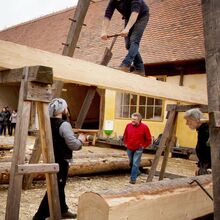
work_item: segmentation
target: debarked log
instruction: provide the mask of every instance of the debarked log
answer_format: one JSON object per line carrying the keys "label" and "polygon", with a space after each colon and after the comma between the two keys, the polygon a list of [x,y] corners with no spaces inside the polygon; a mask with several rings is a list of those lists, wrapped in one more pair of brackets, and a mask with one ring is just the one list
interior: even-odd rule
{"label": "debarked log", "polygon": [[[75,160],[69,162],[70,166],[68,175],[71,176],[82,175],[100,173],[109,172],[119,170],[127,170],[129,169],[129,165],[128,158],[126,157],[118,158],[120,157],[107,157],[105,158],[85,158],[73,159]],[[4,162],[0,163],[0,183],[3,184],[8,183],[9,179],[10,169],[10,162]],[[139,166],[143,167],[147,167],[151,166],[152,162],[151,160],[146,158],[142,158],[141,165]],[[34,178],[35,180],[40,179],[44,179],[44,175],[42,174],[36,174]]]}
{"label": "debarked log", "polygon": [[127,185],[122,189],[99,192],[86,192],[79,197],[77,216],[77,220],[138,220],[154,219],[157,220],[190,220],[213,212],[213,202],[196,183],[189,184],[195,179],[200,182],[205,189],[212,195],[212,180],[210,175],[204,175],[204,176],[188,178],[181,178],[173,180],[166,180],[142,184],[131,185]]}

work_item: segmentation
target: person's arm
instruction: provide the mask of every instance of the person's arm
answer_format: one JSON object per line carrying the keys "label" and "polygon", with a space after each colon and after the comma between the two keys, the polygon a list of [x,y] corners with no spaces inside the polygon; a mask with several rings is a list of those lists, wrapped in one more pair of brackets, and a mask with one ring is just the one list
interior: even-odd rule
{"label": "person's arm", "polygon": [[123,142],[126,148],[127,146],[127,126],[126,126],[123,136]]}
{"label": "person's arm", "polygon": [[107,40],[108,39],[107,36],[107,31],[109,27],[110,23],[110,22],[109,18],[105,17],[104,17],[102,25],[101,38],[103,40]]}
{"label": "person's arm", "polygon": [[139,13],[135,12],[132,12],[128,22],[125,28],[124,29],[120,34],[120,36],[125,37],[127,37],[130,29],[132,28],[136,21]]}
{"label": "person's arm", "polygon": [[74,135],[74,133],[70,123],[68,122],[63,122],[60,127],[59,130],[60,135],[64,138],[65,142],[69,148],[69,149],[74,150],[80,150],[82,146],[84,141],[85,141],[85,137],[83,135],[79,135],[78,140]]}
{"label": "person's arm", "polygon": [[110,0],[108,5],[105,11],[105,13],[102,25],[101,35],[101,39],[103,40],[107,40],[107,33],[110,23],[110,21],[113,15],[115,8],[115,4],[113,0]]}
{"label": "person's arm", "polygon": [[147,146],[151,145],[152,141],[152,137],[149,129],[146,125],[145,132],[145,139],[146,137],[145,143],[145,147],[149,147]]}

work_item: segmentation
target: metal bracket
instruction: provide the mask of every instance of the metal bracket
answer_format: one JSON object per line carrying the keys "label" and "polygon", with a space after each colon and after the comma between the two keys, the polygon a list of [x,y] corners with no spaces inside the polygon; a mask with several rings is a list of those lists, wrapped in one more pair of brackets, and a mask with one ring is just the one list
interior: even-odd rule
{"label": "metal bracket", "polygon": [[195,182],[205,193],[213,202],[213,198],[209,193],[201,184],[198,180],[195,179],[190,182],[189,183],[190,185],[194,183]]}

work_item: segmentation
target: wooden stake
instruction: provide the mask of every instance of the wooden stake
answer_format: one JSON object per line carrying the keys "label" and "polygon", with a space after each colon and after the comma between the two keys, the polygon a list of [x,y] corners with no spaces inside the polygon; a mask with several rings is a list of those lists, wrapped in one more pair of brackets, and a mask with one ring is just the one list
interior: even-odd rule
{"label": "wooden stake", "polygon": [[213,183],[214,205],[214,220],[220,220],[220,128],[215,122],[220,120],[219,114],[215,114],[220,112],[220,96],[219,92],[220,84],[220,0],[203,0],[202,2],[203,14],[205,39],[206,59],[207,80],[208,96],[208,106],[210,123],[210,135],[211,151],[212,161]]}

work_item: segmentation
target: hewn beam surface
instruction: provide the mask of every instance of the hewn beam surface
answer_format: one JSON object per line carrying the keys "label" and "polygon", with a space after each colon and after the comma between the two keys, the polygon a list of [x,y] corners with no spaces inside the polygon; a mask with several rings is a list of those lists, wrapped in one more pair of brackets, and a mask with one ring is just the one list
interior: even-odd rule
{"label": "hewn beam surface", "polygon": [[[213,212],[213,205],[212,201],[202,190],[196,183],[190,184],[194,178],[180,178],[173,180],[168,180],[132,186],[133,185],[127,185],[120,189],[116,190],[111,190],[100,192],[87,192],[81,195],[79,199],[77,220],[123,220],[127,219],[132,220],[154,220],[174,220],[181,219],[179,220],[194,219],[206,215]],[[196,178],[207,191],[212,194],[212,187],[211,176],[205,175]]]}
{"label": "hewn beam surface", "polygon": [[160,98],[164,98],[186,102],[200,104],[207,104],[207,96],[206,91],[199,91],[189,88],[155,80],[151,78],[143,77],[129,73],[126,73],[121,71],[85,61],[64,56],[17,44],[0,40],[0,69],[7,69],[20,68],[24,66],[28,66],[41,65],[51,67],[53,68],[54,76],[55,79],[62,80],[63,82],[74,83],[90,86],[96,86],[105,89],[109,89],[133,93],[152,96]]}

